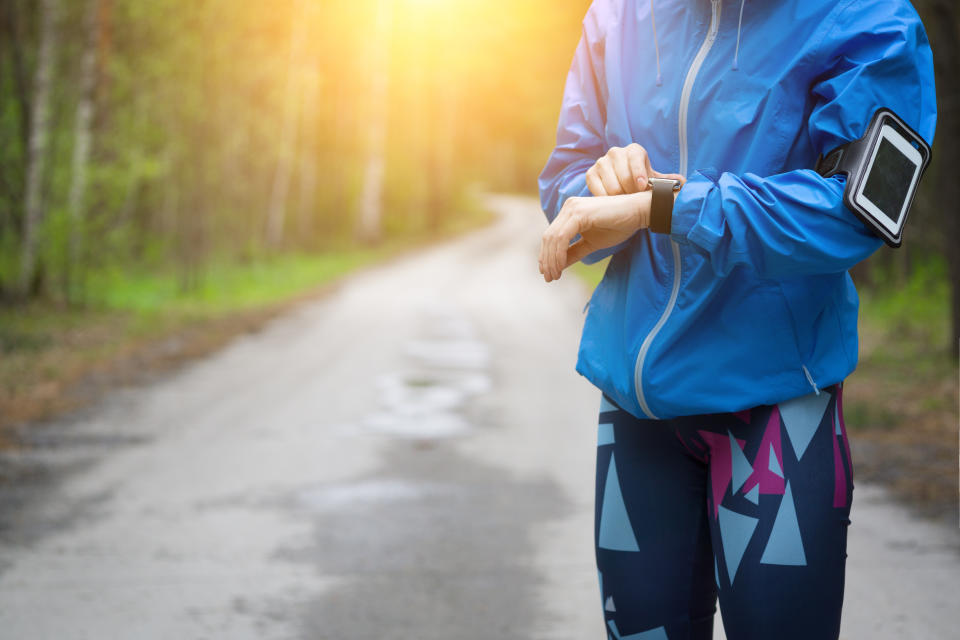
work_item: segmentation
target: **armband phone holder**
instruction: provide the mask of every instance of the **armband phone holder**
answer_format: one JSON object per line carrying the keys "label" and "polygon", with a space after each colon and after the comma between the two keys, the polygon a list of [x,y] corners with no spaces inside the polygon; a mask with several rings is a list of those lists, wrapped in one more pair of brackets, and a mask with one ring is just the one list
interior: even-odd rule
{"label": "armband phone holder", "polygon": [[925,140],[889,109],[881,108],[875,112],[863,137],[840,146],[818,159],[816,171],[826,178],[841,172],[847,175],[844,197],[844,204],[891,247],[900,247],[902,240],[902,232],[921,177],[930,159],[931,151]]}

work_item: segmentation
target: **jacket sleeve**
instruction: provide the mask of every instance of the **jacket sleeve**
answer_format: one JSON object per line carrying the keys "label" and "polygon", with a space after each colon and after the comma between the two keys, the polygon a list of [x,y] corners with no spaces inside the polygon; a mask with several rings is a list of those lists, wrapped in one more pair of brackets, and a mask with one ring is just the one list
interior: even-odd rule
{"label": "jacket sleeve", "polygon": [[[556,138],[556,145],[538,179],[541,208],[551,223],[559,212],[566,199],[573,196],[591,196],[584,177],[587,171],[606,151],[604,135],[606,108],[606,82],[604,74],[604,36],[600,16],[602,8],[598,2],[593,2],[584,18],[582,34],[566,79]],[[584,263],[592,264],[614,253],[627,243],[594,252],[583,259]]]}
{"label": "jacket sleeve", "polygon": [[[722,277],[740,264],[756,270],[763,277],[779,278],[807,274],[821,274],[845,271],[875,251],[883,243],[842,202],[846,176],[838,175],[825,179],[811,168],[794,170],[771,176],[727,173],[705,170],[694,173],[680,191],[675,204],[671,232],[675,240],[692,243],[706,253],[717,275]],[[818,48],[827,64],[812,85],[813,108],[808,121],[808,132],[815,151],[824,154],[840,144],[861,137],[877,107],[888,106],[931,143],[934,134],[936,115],[932,55],[921,21],[908,2],[874,3],[872,8],[860,2],[850,2],[841,11]]]}

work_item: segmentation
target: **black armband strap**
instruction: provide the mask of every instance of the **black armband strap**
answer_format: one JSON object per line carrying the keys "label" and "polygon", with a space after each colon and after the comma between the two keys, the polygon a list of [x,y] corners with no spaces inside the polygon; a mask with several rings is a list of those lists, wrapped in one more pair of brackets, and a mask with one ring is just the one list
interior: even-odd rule
{"label": "black armband strap", "polygon": [[881,107],[875,112],[862,137],[839,146],[818,159],[814,169],[825,178],[840,174],[846,174],[843,200],[846,207],[864,222],[865,226],[892,247],[900,247],[904,226],[915,196],[919,182],[930,159],[931,151],[928,143],[893,112]]}

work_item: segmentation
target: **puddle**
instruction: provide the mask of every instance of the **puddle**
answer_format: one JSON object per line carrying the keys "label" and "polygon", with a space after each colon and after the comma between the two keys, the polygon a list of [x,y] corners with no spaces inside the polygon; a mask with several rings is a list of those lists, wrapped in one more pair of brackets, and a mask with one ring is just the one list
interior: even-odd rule
{"label": "puddle", "polygon": [[458,369],[485,369],[489,362],[489,350],[487,345],[477,340],[451,339],[434,339],[432,340],[417,340],[407,343],[405,350],[408,355],[431,367],[446,367]]}
{"label": "puddle", "polygon": [[[428,453],[404,446],[387,447],[381,466],[369,476],[313,488],[299,496],[314,522],[313,534],[276,549],[276,557],[301,569],[313,569],[322,576],[337,576],[336,587],[296,602],[297,638],[411,638],[434,640],[439,638],[521,640],[547,637],[542,624],[547,615],[542,599],[543,577],[534,562],[541,542],[531,533],[579,508],[567,502],[564,491],[552,482],[515,475],[507,467],[491,466],[446,447]],[[278,606],[289,607],[290,601],[277,600]]]}
{"label": "puddle", "polygon": [[446,488],[435,484],[417,483],[394,479],[380,479],[361,482],[335,484],[306,490],[298,494],[297,501],[301,506],[313,511],[323,511],[380,503],[416,500],[447,492]]}
{"label": "puddle", "polygon": [[447,413],[435,415],[411,416],[406,416],[388,412],[382,412],[368,417],[365,423],[370,428],[397,436],[418,439],[448,437],[464,433],[469,430],[469,425],[463,417],[453,413]]}
{"label": "puddle", "polygon": [[400,437],[415,438],[432,438],[453,436],[469,431],[470,424],[461,411],[470,398],[491,391],[492,383],[486,372],[490,361],[489,347],[477,337],[468,319],[454,309],[436,303],[423,310],[422,335],[405,343],[403,349],[410,368],[380,376],[376,381],[380,405],[377,411],[367,416],[364,423],[368,428]]}

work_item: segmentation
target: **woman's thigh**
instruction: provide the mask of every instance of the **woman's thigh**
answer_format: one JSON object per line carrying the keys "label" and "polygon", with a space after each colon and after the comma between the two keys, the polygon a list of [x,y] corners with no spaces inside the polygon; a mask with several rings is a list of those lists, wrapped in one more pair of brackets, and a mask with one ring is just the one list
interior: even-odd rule
{"label": "woman's thigh", "polygon": [[605,621],[610,638],[689,640],[711,640],[716,599],[713,558],[707,504],[707,466],[703,460],[691,455],[668,422],[637,419],[604,400],[600,415],[598,437],[595,530],[596,553]]}
{"label": "woman's thigh", "polygon": [[728,640],[815,638],[825,640],[838,637],[843,594],[847,531],[853,487],[849,447],[842,418],[840,385],[777,405],[735,414],[685,418],[676,421],[678,436],[695,452],[707,456],[709,472],[708,509],[722,617]]}

